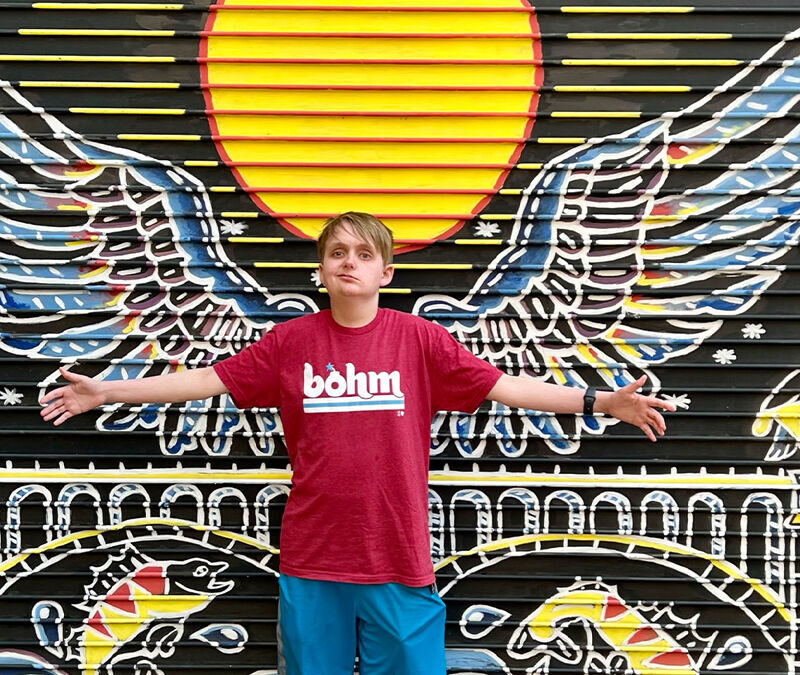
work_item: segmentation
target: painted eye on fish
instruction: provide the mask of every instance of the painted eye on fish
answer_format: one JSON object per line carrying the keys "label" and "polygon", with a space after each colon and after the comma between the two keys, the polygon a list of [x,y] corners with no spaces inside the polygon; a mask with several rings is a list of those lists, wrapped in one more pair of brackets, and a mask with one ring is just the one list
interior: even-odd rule
{"label": "painted eye on fish", "polygon": [[231,654],[237,653],[243,650],[248,639],[248,634],[245,628],[238,624],[212,624],[196,631],[190,637],[205,643],[213,647],[222,653]]}
{"label": "painted eye on fish", "polygon": [[473,605],[463,613],[461,621],[461,628],[462,634],[471,639],[478,639],[484,637],[496,627],[505,622],[510,616],[509,612],[487,605]]}
{"label": "painted eye on fish", "polygon": [[228,564],[224,562],[210,562],[200,559],[193,558],[184,562],[171,564],[170,571],[176,586],[192,593],[205,593],[218,594],[226,592],[232,588],[235,582],[233,580],[221,581],[217,577],[228,568]]}
{"label": "painted eye on fish", "polygon": [[63,639],[63,620],[64,614],[63,610],[59,604],[51,601],[38,601],[31,610],[31,620],[34,626],[35,632],[40,644],[55,653],[60,654],[61,650],[59,644]]}
{"label": "painted eye on fish", "polygon": [[708,666],[708,670],[725,670],[744,665],[752,658],[753,650],[749,641],[744,635],[737,635],[728,639],[724,645],[716,653]]}

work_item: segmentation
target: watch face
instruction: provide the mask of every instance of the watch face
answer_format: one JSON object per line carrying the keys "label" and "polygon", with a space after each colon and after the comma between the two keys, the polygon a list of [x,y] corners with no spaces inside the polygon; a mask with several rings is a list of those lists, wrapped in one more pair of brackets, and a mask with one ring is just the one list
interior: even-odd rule
{"label": "watch face", "polygon": [[590,387],[585,390],[583,401],[584,401],[583,410],[583,415],[592,415],[594,411],[594,406],[596,398],[596,391],[594,387]]}

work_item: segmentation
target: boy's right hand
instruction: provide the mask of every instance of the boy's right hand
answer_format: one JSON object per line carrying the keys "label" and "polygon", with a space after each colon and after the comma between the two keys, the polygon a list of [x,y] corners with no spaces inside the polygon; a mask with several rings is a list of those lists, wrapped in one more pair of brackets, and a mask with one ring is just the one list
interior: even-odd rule
{"label": "boy's right hand", "polygon": [[57,388],[43,396],[40,403],[45,406],[40,413],[44,421],[49,421],[55,417],[54,426],[58,426],[68,419],[98,406],[106,402],[103,394],[102,383],[89,377],[71,372],[62,367],[59,369],[62,376],[69,381],[68,385]]}

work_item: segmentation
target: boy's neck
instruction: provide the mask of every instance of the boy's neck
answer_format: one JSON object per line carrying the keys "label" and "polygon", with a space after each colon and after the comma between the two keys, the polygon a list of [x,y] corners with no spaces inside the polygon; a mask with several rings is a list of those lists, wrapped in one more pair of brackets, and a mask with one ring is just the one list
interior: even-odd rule
{"label": "boy's neck", "polygon": [[343,302],[331,302],[331,313],[334,320],[340,326],[351,328],[358,328],[366,325],[373,321],[377,315],[378,309],[378,301],[376,296],[375,301],[366,303],[362,302],[353,303]]}

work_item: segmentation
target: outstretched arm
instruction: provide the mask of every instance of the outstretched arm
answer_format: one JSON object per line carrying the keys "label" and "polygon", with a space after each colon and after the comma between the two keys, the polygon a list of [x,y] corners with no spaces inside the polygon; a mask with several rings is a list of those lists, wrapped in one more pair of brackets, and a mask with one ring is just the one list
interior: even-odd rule
{"label": "outstretched arm", "polygon": [[40,402],[45,406],[40,413],[45,422],[54,419],[53,425],[57,426],[74,416],[106,403],[169,403],[203,399],[229,392],[212,367],[186,370],[170,374],[139,379],[99,381],[86,376],[71,372],[62,367],[60,371],[69,384],[58,388],[43,396]]}
{"label": "outstretched arm", "polygon": [[[487,398],[514,408],[520,408],[557,413],[580,413],[583,409],[584,390],[551,384],[530,378],[526,378],[503,375],[488,394]],[[647,380],[645,375],[614,392],[597,392],[594,412],[607,414],[637,427],[652,441],[656,441],[656,434],[663,436],[666,429],[665,421],[657,408],[674,411],[674,406],[655,397],[641,395],[636,392]]]}

